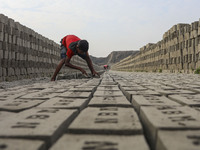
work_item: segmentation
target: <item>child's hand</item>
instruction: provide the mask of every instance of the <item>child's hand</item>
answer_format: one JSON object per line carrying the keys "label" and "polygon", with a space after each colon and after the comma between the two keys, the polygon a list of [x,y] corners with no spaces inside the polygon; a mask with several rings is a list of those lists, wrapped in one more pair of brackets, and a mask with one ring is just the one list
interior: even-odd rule
{"label": "child's hand", "polygon": [[101,76],[95,71],[93,71],[92,75],[95,76],[97,75],[99,77]]}
{"label": "child's hand", "polygon": [[84,69],[79,70],[83,73],[81,74],[88,76],[88,75]]}

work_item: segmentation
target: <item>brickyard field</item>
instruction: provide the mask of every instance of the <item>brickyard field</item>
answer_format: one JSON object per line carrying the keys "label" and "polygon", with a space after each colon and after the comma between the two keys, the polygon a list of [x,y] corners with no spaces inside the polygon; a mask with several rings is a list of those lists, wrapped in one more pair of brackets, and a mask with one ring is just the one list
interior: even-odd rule
{"label": "brickyard field", "polygon": [[87,150],[92,149],[119,150],[117,149],[126,150],[132,149],[143,150],[175,150],[186,149],[199,150],[200,146],[199,142],[200,132],[200,76],[191,74],[180,74],[120,72],[108,71],[103,74],[101,78],[81,79],[68,79],[51,82],[45,78],[37,81],[19,85],[5,86],[0,90],[0,149],[18,149],[41,150],[82,149]]}

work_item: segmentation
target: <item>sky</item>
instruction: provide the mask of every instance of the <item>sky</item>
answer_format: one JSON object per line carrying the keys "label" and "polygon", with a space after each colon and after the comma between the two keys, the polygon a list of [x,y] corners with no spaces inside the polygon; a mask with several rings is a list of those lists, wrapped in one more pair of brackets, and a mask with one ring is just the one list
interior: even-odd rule
{"label": "sky", "polygon": [[192,22],[199,21],[200,15],[200,0],[0,0],[0,13],[1,13],[32,29],[36,32],[58,43],[60,42],[60,39],[67,35],[72,34],[76,35],[82,39],[86,39],[89,43],[89,54],[98,57],[105,57],[113,51],[138,50],[145,45],[149,43],[156,43],[162,39],[163,34],[173,26],[179,23],[184,23],[191,24]]}

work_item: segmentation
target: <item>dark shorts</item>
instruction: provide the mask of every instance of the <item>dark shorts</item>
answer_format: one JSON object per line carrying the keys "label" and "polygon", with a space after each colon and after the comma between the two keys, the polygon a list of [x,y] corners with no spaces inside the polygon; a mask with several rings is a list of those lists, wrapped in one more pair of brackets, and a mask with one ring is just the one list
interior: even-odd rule
{"label": "dark shorts", "polygon": [[65,46],[62,45],[61,48],[61,52],[60,53],[61,59],[66,58],[66,54],[67,50]]}

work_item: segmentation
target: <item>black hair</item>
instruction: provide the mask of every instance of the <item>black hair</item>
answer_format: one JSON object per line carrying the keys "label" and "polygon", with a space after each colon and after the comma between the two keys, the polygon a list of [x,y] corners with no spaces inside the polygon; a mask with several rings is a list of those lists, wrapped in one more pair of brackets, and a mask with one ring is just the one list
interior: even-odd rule
{"label": "black hair", "polygon": [[79,42],[78,40],[78,45],[79,49],[85,52],[87,52],[89,48],[89,42],[88,44],[87,40],[80,40]]}

